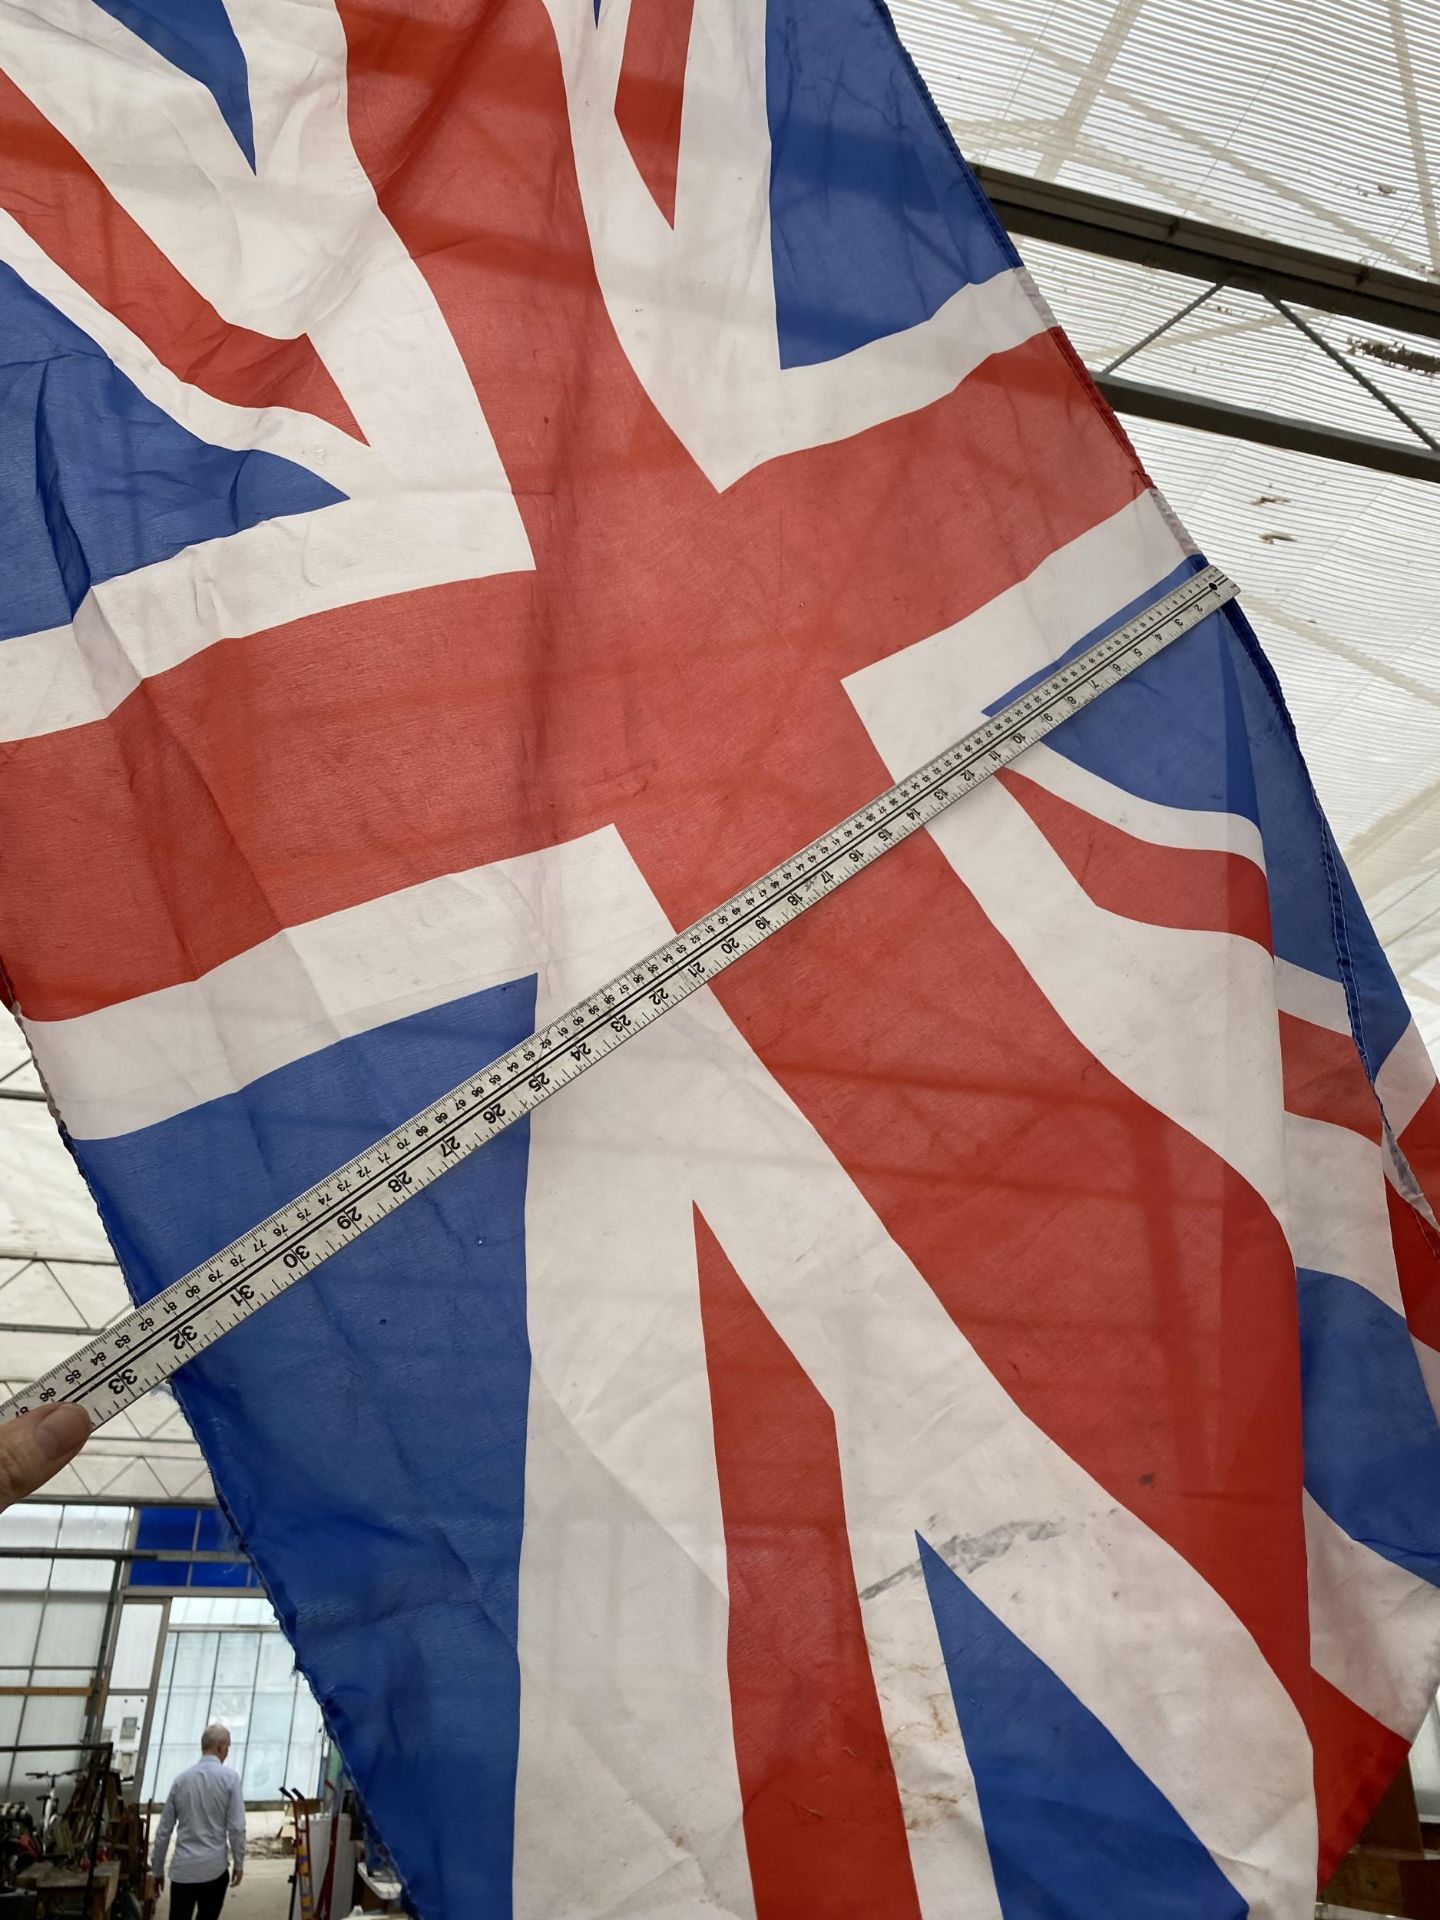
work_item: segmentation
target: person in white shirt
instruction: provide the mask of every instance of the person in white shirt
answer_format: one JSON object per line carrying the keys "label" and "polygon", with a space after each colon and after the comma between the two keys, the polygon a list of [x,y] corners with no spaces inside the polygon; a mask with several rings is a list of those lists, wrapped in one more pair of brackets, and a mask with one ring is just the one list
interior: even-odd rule
{"label": "person in white shirt", "polygon": [[245,1842],[245,1810],[240,1775],[225,1764],[230,1746],[229,1730],[214,1723],[202,1735],[200,1761],[177,1775],[165,1803],[156,1833],[151,1864],[158,1896],[164,1889],[166,1855],[173,1829],[179,1828],[172,1867],[171,1920],[219,1920],[227,1888],[242,1883]]}

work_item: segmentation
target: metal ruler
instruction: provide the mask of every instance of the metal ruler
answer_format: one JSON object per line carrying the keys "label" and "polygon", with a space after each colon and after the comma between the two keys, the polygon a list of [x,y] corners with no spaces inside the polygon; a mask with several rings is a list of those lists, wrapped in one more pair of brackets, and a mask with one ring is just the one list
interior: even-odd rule
{"label": "metal ruler", "polygon": [[84,1405],[94,1425],[109,1419],[452,1168],[909,836],[1229,600],[1237,590],[1217,569],[1207,567],[1029,690],[953,746],[467,1080],[124,1318],[0,1408],[0,1420],[61,1399]]}

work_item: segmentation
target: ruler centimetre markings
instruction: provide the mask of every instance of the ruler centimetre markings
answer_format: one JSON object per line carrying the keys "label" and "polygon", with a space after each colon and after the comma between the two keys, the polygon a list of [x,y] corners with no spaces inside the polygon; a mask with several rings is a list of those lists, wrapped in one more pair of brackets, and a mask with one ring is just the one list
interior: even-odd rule
{"label": "ruler centimetre markings", "polygon": [[1059,668],[950,748],[431,1105],[98,1336],[2,1406],[0,1420],[61,1400],[84,1405],[94,1425],[103,1423],[453,1167],[874,861],[1236,595],[1234,585],[1214,567],[1201,570],[1083,654]]}

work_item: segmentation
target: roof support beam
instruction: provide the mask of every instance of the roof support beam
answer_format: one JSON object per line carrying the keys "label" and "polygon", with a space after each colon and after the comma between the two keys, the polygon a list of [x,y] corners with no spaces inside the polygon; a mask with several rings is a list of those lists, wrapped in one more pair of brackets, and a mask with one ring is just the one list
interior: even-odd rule
{"label": "roof support beam", "polygon": [[1171,213],[980,165],[975,172],[1000,217],[1012,231],[1097,254],[1258,293],[1440,342],[1440,283],[1214,226]]}
{"label": "roof support beam", "polygon": [[1421,444],[1359,434],[1292,417],[1207,400],[1197,395],[1112,376],[1099,376],[1095,384],[1117,413],[1164,422],[1424,480],[1440,483],[1440,455]]}
{"label": "roof support beam", "polygon": [[[0,1546],[0,1561],[38,1559],[82,1562],[87,1561],[119,1562],[128,1564],[160,1562],[193,1565],[229,1565],[246,1563],[246,1555],[236,1551],[158,1548],[146,1549],[123,1549],[102,1547],[74,1548],[22,1545],[18,1546]],[[214,1501],[194,1500],[185,1504],[208,1507],[215,1505]],[[125,1504],[150,1505],[158,1502],[131,1500]],[[0,1751],[15,1750],[0,1747]],[[63,1504],[52,1500],[49,1504]]]}
{"label": "roof support beam", "polygon": [[99,1336],[103,1328],[83,1326],[14,1322],[0,1322],[0,1335],[12,1336],[35,1335],[66,1337],[81,1345]]}
{"label": "roof support beam", "polygon": [[109,1249],[92,1253],[56,1249],[48,1250],[18,1245],[0,1245],[0,1261],[36,1262],[52,1266],[78,1265],[90,1267],[118,1268],[119,1264]]}

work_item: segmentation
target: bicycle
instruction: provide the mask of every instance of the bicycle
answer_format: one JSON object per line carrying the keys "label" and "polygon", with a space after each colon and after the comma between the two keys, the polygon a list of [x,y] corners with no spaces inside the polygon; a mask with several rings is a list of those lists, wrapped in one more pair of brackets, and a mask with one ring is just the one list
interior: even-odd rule
{"label": "bicycle", "polygon": [[31,1780],[44,1780],[48,1783],[34,1827],[35,1840],[38,1850],[42,1855],[50,1850],[53,1832],[59,1818],[58,1783],[60,1779],[77,1779],[84,1770],[64,1770],[57,1772],[28,1772],[25,1777]]}

